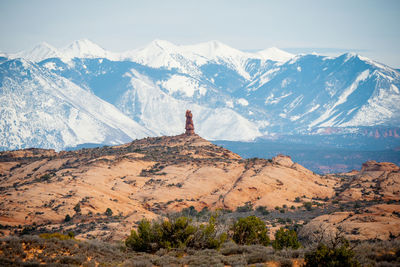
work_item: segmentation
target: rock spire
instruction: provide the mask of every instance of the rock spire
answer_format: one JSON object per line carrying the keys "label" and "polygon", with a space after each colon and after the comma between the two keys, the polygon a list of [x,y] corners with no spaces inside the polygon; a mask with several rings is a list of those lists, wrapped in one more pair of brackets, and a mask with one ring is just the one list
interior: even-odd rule
{"label": "rock spire", "polygon": [[188,135],[193,135],[195,134],[194,130],[194,126],[193,122],[192,117],[193,116],[190,110],[187,110],[186,113],[186,123],[185,127],[186,131],[185,134]]}

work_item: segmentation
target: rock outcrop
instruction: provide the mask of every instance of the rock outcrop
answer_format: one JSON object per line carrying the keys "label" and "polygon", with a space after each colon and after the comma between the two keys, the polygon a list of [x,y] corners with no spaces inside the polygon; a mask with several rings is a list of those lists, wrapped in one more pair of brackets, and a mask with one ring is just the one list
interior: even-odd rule
{"label": "rock outcrop", "polygon": [[[315,198],[322,199],[334,196],[333,185],[336,181],[279,164],[266,159],[243,159],[238,155],[228,150],[213,144],[195,134],[191,135],[182,134],[178,136],[146,138],[123,145],[61,152],[53,155],[49,151],[49,156],[36,155],[31,160],[10,158],[0,161],[0,224],[14,228],[0,229],[0,236],[10,229],[17,229],[19,225],[41,225],[45,223],[49,227],[57,227],[63,224],[66,215],[70,215],[74,224],[80,227],[78,238],[87,238],[98,237],[104,240],[112,239],[120,240],[126,236],[135,222],[143,218],[154,219],[163,214],[179,211],[192,205],[198,212],[206,207],[211,210],[220,208],[232,210],[249,202],[255,207],[262,206],[272,209],[277,206],[302,206],[294,200],[298,197],[310,199]],[[119,214],[118,223],[113,219],[106,223],[108,228],[98,222],[104,220],[106,208],[111,208],[114,214]],[[79,214],[73,208],[79,204],[81,210]],[[292,162],[288,159],[278,161],[283,164]]]}
{"label": "rock outcrop", "polygon": [[362,164],[362,168],[361,172],[374,171],[399,171],[400,169],[400,167],[393,163],[389,162],[377,162],[373,160],[371,160]]}
{"label": "rock outcrop", "polygon": [[188,135],[193,135],[195,134],[194,129],[194,125],[192,117],[192,114],[190,110],[187,110],[186,113],[186,124],[185,128],[186,130],[185,134]]}
{"label": "rock outcrop", "polygon": [[271,159],[275,163],[279,164],[283,166],[290,167],[292,167],[294,163],[291,159],[291,157],[286,155],[280,154],[279,154]]}

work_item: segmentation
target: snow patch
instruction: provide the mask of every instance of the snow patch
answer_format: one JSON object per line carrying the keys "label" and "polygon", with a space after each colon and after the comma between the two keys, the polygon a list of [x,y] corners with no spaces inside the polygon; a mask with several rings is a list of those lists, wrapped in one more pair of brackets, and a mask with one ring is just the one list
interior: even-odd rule
{"label": "snow patch", "polygon": [[198,91],[200,95],[204,95],[207,91],[207,89],[203,87],[199,86],[199,85],[198,81],[197,81],[192,78],[186,76],[178,75],[174,75],[169,79],[161,83],[162,87],[166,89],[171,93],[179,92],[184,94],[188,97],[192,97],[196,91]]}
{"label": "snow patch", "polygon": [[273,104],[277,104],[278,103],[283,99],[291,95],[292,95],[291,91],[290,93],[284,94],[278,97],[274,97],[274,94],[272,93],[267,97],[264,103],[267,105]]}

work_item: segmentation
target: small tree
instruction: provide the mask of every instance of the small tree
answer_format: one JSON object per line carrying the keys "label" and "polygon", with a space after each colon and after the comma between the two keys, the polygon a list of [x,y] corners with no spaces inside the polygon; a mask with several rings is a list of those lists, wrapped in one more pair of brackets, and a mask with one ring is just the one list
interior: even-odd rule
{"label": "small tree", "polygon": [[303,202],[303,206],[307,209],[305,210],[310,211],[312,210],[312,203],[310,202],[306,202],[304,204]]}
{"label": "small tree", "polygon": [[145,252],[150,252],[153,250],[151,244],[154,240],[156,237],[152,232],[152,228],[150,223],[148,220],[144,219],[139,223],[138,227],[137,232],[134,230],[131,231],[131,234],[125,241],[126,246],[136,251]]}
{"label": "small tree", "polygon": [[81,212],[80,203],[78,202],[75,206],[74,208],[73,208],[76,213],[80,213]]}
{"label": "small tree", "polygon": [[297,233],[293,230],[286,229],[282,228],[280,228],[275,234],[275,239],[272,243],[273,248],[279,250],[283,249],[284,248],[290,248],[297,249],[299,248],[301,244],[299,242],[297,237]]}
{"label": "small tree", "polygon": [[305,257],[306,267],[323,266],[340,267],[345,266],[351,267],[360,266],[357,260],[354,259],[354,253],[349,246],[348,242],[338,247],[334,247],[328,246],[324,244],[320,244],[316,249],[306,254]]}
{"label": "small tree", "polygon": [[71,219],[70,215],[68,213],[65,217],[64,221],[67,222],[69,222]]}
{"label": "small tree", "polygon": [[267,246],[270,242],[268,235],[268,230],[265,225],[263,221],[255,216],[250,216],[245,218],[239,218],[233,226],[233,239],[237,244],[246,245],[257,244],[261,244]]}
{"label": "small tree", "polygon": [[105,212],[105,215],[109,217],[111,217],[113,214],[112,210],[109,208],[107,208]]}
{"label": "small tree", "polygon": [[203,224],[199,227],[194,235],[194,238],[187,244],[191,247],[202,249],[208,248],[209,249],[217,249],[225,242],[227,238],[227,234],[226,233],[218,234],[217,232],[216,221],[215,219],[212,215],[209,220],[208,224]]}
{"label": "small tree", "polygon": [[161,246],[165,248],[174,248],[185,247],[188,243],[193,237],[193,236],[196,231],[196,227],[193,226],[190,219],[186,217],[180,217],[176,219],[169,221],[166,220],[162,222],[161,227]]}
{"label": "small tree", "polygon": [[316,241],[318,241],[318,245],[316,248],[305,255],[305,266],[311,267],[316,266],[330,266],[335,267],[346,266],[351,267],[356,266],[360,266],[358,262],[354,257],[354,253],[348,241],[344,237],[344,230],[338,227],[333,235],[327,234],[326,229],[322,229],[320,235]]}

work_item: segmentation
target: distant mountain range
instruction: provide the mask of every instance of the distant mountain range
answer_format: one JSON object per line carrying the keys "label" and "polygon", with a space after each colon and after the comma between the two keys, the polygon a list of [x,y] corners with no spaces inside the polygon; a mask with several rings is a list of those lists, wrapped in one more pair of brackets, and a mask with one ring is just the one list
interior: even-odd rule
{"label": "distant mountain range", "polygon": [[314,54],[294,55],[273,47],[256,53],[243,52],[216,41],[187,46],[178,46],[166,41],[156,40],[143,48],[121,53],[109,52],[88,40],[79,40],[62,49],[57,49],[46,43],[41,44],[30,50],[14,54],[0,53],[0,150],[33,147],[54,148],[58,150],[87,143],[106,144],[117,144],[148,136],[175,135],[184,132],[184,111],[191,108],[194,116],[195,131],[206,139],[217,140],[245,141],[273,136],[298,134],[307,135],[340,133],[345,134],[361,133],[375,135],[378,129],[385,128],[386,137],[399,138],[400,114],[400,71],[350,52],[337,57],[328,57]]}

